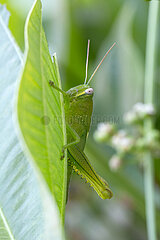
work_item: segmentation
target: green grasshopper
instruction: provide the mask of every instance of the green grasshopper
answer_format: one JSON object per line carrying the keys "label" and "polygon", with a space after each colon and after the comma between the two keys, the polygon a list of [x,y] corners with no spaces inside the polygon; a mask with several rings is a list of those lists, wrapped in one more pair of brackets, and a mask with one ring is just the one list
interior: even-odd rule
{"label": "green grasshopper", "polygon": [[88,40],[87,54],[86,67],[86,75],[84,84],[72,88],[66,92],[54,85],[54,81],[49,81],[50,85],[55,89],[59,91],[63,94],[66,126],[67,134],[67,144],[63,148],[63,153],[65,148],[67,148],[67,158],[68,163],[67,172],[67,186],[69,186],[70,177],[73,169],[77,173],[89,183],[94,189],[102,199],[110,199],[113,194],[109,187],[108,183],[99,176],[95,171],[91,165],[87,157],[84,152],[85,142],[86,144],[86,139],[88,135],[90,127],[93,108],[93,89],[89,85],[90,82],[100,66],[105,58],[116,43],[114,43],[104,56],[98,65],[90,78],[87,83],[88,62],[89,54],[89,47],[90,41]]}

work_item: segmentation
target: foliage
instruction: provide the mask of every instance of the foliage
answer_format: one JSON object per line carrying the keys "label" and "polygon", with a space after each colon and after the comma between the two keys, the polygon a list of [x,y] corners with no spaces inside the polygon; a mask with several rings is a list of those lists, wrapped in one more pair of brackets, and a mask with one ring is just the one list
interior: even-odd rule
{"label": "foliage", "polygon": [[[19,141],[15,127],[15,120],[13,120],[15,113],[15,109],[13,105],[15,94],[17,94],[17,81],[19,73],[23,64],[22,54],[10,33],[7,27],[9,15],[5,7],[0,5],[0,72],[1,77],[0,82],[1,85],[0,92],[0,141],[1,146],[0,151],[0,189],[1,187],[0,196],[0,239],[14,239],[18,240],[37,239],[62,239],[62,230],[60,224],[59,216],[56,205],[39,173],[33,164],[31,164],[30,158],[23,150],[20,141]],[[56,228],[56,231],[51,230]]]}
{"label": "foliage", "polygon": [[[94,142],[92,135],[99,122],[108,120],[118,127],[123,127],[122,116],[125,112],[129,110],[134,103],[143,99],[143,83],[146,34],[148,7],[149,3],[145,1],[133,0],[110,0],[90,1],[86,0],[80,1],[60,1],[43,1],[44,16],[43,21],[51,55],[56,51],[57,53],[62,81],[63,89],[67,90],[71,87],[75,86],[84,82],[87,39],[91,39],[91,43],[89,65],[89,73],[91,73],[99,60],[103,56],[106,49],[116,40],[118,46],[114,49],[97,74],[92,84],[94,88],[94,111],[91,130],[87,147],[85,150],[95,168],[104,178],[109,180],[114,193],[114,197],[112,201],[100,201],[92,190],[88,190],[88,186],[83,185],[75,175],[70,188],[69,200],[67,206],[66,217],[67,231],[70,239],[77,239],[81,238],[89,240],[106,239],[106,237],[113,240],[117,238],[121,240],[146,239],[145,212],[143,185],[143,172],[140,166],[131,164],[125,166],[117,172],[112,172],[108,166],[108,161],[113,153],[112,149]],[[21,0],[7,0],[5,2],[12,15],[9,26],[15,38],[23,50],[23,27],[25,20],[27,8],[31,1],[22,2]],[[160,217],[159,212],[160,160],[156,159],[156,164],[155,169],[156,173],[155,180],[158,192],[156,196],[158,225]],[[156,111],[159,117],[159,82],[158,79],[160,68],[157,60],[155,80],[156,84],[155,91],[155,103]],[[158,61],[160,58],[159,41],[156,51]],[[156,118],[156,126],[159,130],[159,118]],[[32,157],[34,161],[33,150],[35,155],[35,149],[30,150]],[[40,122],[36,121],[36,125],[40,126]],[[15,20],[19,25],[13,23]],[[34,108],[29,106],[29,110]]]}
{"label": "foliage", "polygon": [[62,217],[63,219],[66,200],[65,194],[66,184],[66,160],[60,161],[63,146],[65,143],[65,137],[64,133],[65,131],[62,99],[59,92],[52,90],[49,84],[49,80],[53,79],[56,85],[60,87],[60,81],[56,57],[53,58],[53,64],[49,52],[47,43],[42,25],[41,8],[41,2],[38,0],[33,7],[27,20],[26,31],[26,44],[25,61],[18,93],[18,119],[24,139],[33,159],[37,165],[45,179],[51,192],[56,199]]}

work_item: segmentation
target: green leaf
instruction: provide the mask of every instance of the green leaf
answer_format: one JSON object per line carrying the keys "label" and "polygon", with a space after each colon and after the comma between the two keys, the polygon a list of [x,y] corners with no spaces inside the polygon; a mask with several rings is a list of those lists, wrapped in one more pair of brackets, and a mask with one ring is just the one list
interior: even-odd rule
{"label": "green leaf", "polygon": [[52,89],[49,84],[49,80],[53,80],[56,86],[61,87],[59,74],[56,57],[55,55],[53,64],[49,52],[47,43],[42,25],[41,2],[37,0],[34,5],[28,17],[25,30],[26,47],[25,54],[25,65],[23,71],[19,88],[18,103],[17,107],[18,111],[18,118],[21,131],[27,147],[32,157],[42,174],[51,192],[56,199],[63,222],[64,220],[64,214],[66,199],[66,158],[60,161],[63,146],[66,142],[63,102],[63,98],[58,91]]}
{"label": "green leaf", "polygon": [[61,227],[59,221],[57,207],[43,182],[40,178],[37,171],[30,165],[23,152],[21,146],[17,137],[13,120],[14,109],[13,108],[13,100],[15,96],[16,84],[16,80],[23,63],[22,59],[22,55],[19,49],[11,35],[7,27],[8,24],[9,14],[4,6],[0,5],[0,87],[0,156],[0,240],[26,240],[30,239],[35,240],[41,240],[45,239],[50,240],[55,239],[59,240],[63,238]]}

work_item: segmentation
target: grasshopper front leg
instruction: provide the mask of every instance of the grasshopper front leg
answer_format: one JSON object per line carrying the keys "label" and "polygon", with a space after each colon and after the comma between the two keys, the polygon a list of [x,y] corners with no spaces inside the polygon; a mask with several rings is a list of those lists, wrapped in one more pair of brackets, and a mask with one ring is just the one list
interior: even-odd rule
{"label": "grasshopper front leg", "polygon": [[63,154],[61,158],[61,161],[64,157],[64,151],[65,149],[70,147],[80,142],[80,137],[79,136],[73,128],[68,124],[66,124],[66,129],[67,129],[69,133],[71,133],[72,136],[75,140],[71,142],[70,142],[63,146],[62,153]]}
{"label": "grasshopper front leg", "polygon": [[66,92],[59,88],[60,87],[55,86],[54,82],[50,80],[49,83],[51,87],[52,87],[63,94],[63,96],[66,96]]}
{"label": "grasshopper front leg", "polygon": [[[80,142],[80,138],[76,131],[68,124],[66,124],[66,127],[69,133],[71,133],[72,137],[76,140],[74,141],[73,141],[64,145],[62,151],[63,155],[61,157],[61,161],[64,157],[64,150],[67,148]],[[55,86],[54,82],[50,80],[49,83],[51,87],[52,87],[63,94],[63,95],[65,98],[67,94],[66,93],[66,92],[59,88],[60,87]]]}

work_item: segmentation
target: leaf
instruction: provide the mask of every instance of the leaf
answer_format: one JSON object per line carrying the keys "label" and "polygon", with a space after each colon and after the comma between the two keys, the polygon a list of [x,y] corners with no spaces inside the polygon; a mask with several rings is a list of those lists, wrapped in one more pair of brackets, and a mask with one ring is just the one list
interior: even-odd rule
{"label": "leaf", "polygon": [[62,151],[63,146],[66,142],[65,131],[64,113],[63,104],[63,99],[59,92],[51,88],[48,81],[53,80],[56,86],[61,87],[56,56],[54,56],[54,61],[52,64],[44,31],[42,25],[41,2],[37,0],[28,16],[25,32],[26,43],[25,58],[25,64],[21,78],[19,89],[18,101],[17,105],[18,113],[18,119],[21,131],[27,147],[32,157],[42,174],[51,192],[56,199],[63,222],[64,218],[64,212],[66,200],[66,158],[61,161]]}
{"label": "leaf", "polygon": [[59,221],[57,208],[46,187],[40,178],[37,171],[30,165],[23,152],[15,131],[13,119],[14,110],[13,109],[13,103],[16,87],[16,80],[23,63],[22,59],[22,55],[19,49],[11,35],[7,27],[9,17],[9,13],[4,6],[0,5],[0,83],[0,151],[0,240],[7,240],[9,239],[14,240],[41,240],[45,239],[50,240],[55,239],[59,240],[62,239],[62,233]]}

